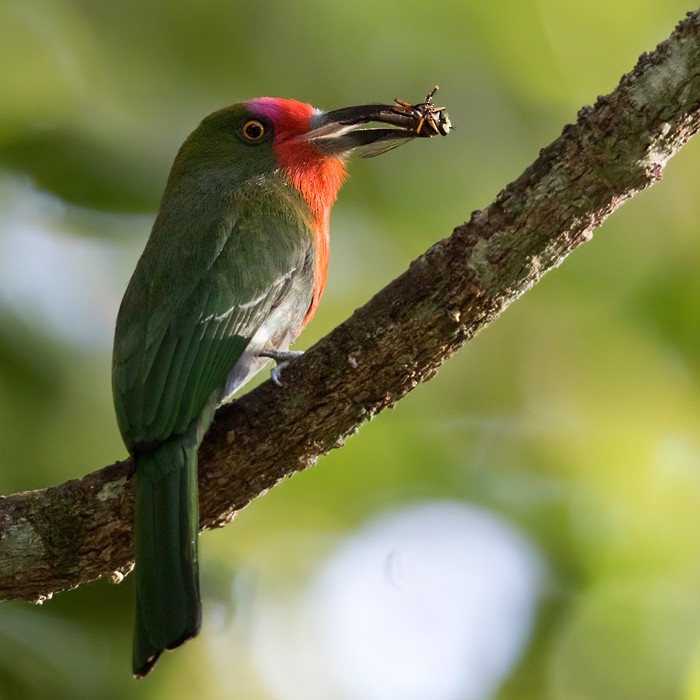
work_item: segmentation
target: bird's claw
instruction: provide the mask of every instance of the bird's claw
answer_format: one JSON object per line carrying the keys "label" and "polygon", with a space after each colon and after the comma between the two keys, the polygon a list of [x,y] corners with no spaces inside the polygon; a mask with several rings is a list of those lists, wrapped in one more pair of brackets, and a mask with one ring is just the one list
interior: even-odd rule
{"label": "bird's claw", "polygon": [[303,355],[303,351],[271,351],[260,351],[256,354],[260,357],[270,358],[276,363],[271,372],[271,379],[277,386],[282,387],[281,375],[283,370],[291,363],[291,361]]}
{"label": "bird's claw", "polygon": [[278,387],[282,386],[281,376],[282,370],[290,364],[289,360],[278,363],[271,371],[270,376],[272,380]]}

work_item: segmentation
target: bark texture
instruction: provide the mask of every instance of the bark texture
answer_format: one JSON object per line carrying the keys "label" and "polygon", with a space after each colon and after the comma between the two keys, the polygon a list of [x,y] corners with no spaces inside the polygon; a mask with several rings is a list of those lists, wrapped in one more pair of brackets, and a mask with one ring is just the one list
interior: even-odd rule
{"label": "bark texture", "polygon": [[[700,11],[691,13],[655,51],[641,56],[636,67],[622,79],[615,91],[580,111],[576,124],[564,126],[563,132],[516,181],[507,186],[486,210],[475,212],[446,239],[434,245],[402,274],[286,370],[282,389],[269,382],[219,411],[200,451],[201,527],[219,527],[232,520],[237,511],[285,477],[314,464],[321,455],[343,444],[359,427],[436,373],[440,364],[583,242],[621,203],[659,180],[666,162],[697,130],[700,123]],[[130,461],[126,460],[52,488],[0,498],[0,599],[43,600],[55,593],[104,576],[117,580],[132,567]]]}

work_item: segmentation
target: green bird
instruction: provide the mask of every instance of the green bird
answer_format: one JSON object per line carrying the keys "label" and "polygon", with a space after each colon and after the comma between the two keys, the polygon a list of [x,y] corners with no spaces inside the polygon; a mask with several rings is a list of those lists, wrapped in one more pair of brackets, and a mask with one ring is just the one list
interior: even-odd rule
{"label": "green bird", "polygon": [[[135,620],[133,671],[137,678],[148,673],[164,649],[172,649],[198,634],[201,622],[197,545],[198,521],[197,450],[218,406],[226,401],[272,358],[283,364],[295,355],[287,350],[315,313],[325,285],[329,258],[329,215],[345,174],[345,159],[354,148],[373,156],[416,136],[447,132],[447,118],[428,101],[419,105],[365,105],[326,112],[293,100],[260,97],[209,114],[184,142],[173,164],[153,229],[126,291],[117,318],[113,356],[113,394],[119,428],[135,464]],[[381,128],[359,128],[372,121],[384,124]],[[431,134],[423,125],[432,123]]]}

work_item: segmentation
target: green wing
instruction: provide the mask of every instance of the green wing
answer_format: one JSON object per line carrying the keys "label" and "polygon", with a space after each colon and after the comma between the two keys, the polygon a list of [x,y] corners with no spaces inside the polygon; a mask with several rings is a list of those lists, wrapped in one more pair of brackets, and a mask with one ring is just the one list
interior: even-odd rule
{"label": "green wing", "polygon": [[[128,447],[154,445],[174,434],[183,433],[199,414],[213,393],[222,389],[231,370],[242,355],[255,332],[286,295],[307,287],[309,300],[312,288],[312,239],[306,218],[289,216],[290,202],[281,202],[278,212],[260,208],[260,202],[251,201],[246,208],[238,203],[235,216],[220,216],[197,231],[183,231],[161,212],[124,297],[117,321],[113,366],[115,407],[120,428]],[[308,306],[308,299],[299,298],[301,317]]]}

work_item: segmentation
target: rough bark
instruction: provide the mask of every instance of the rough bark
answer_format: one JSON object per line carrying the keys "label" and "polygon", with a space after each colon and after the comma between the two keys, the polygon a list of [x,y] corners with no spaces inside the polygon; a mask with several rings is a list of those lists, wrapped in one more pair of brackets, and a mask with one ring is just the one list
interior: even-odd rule
{"label": "rough bark", "polygon": [[[202,527],[218,527],[230,521],[238,510],[282,479],[315,463],[320,456],[341,444],[360,427],[434,374],[439,365],[584,241],[621,203],[659,180],[666,162],[697,131],[700,120],[700,11],[691,13],[653,53],[642,55],[633,71],[623,77],[615,91],[580,111],[576,124],[565,126],[563,132],[514,183],[507,186],[486,210],[474,212],[469,220],[411,264],[410,268],[286,370],[282,389],[268,382],[219,412],[200,452],[200,494]],[[59,591],[108,575],[117,581],[132,566],[130,461],[121,462],[52,488],[0,498],[0,599],[19,598],[40,601]]]}

